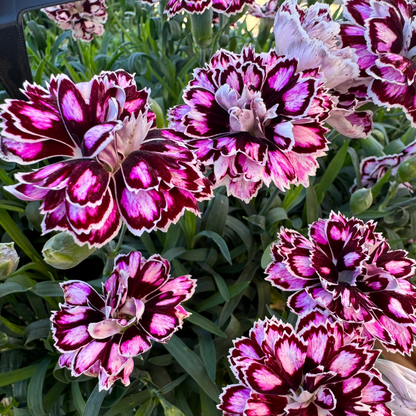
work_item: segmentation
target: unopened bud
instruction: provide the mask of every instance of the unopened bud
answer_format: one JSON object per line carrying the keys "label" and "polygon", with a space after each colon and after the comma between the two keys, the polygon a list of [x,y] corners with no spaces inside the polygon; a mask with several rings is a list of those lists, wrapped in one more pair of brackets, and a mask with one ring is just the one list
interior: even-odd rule
{"label": "unopened bud", "polygon": [[356,190],[352,195],[350,199],[350,207],[353,212],[358,214],[359,213],[366,211],[367,209],[371,207],[373,201],[373,197],[370,189],[361,188],[363,189]]}
{"label": "unopened bud", "polygon": [[64,232],[57,234],[48,240],[43,247],[42,252],[45,262],[57,269],[64,270],[69,269],[74,267],[90,256],[96,249],[96,248],[89,249],[87,244],[81,246],[76,243],[71,235]]}
{"label": "unopened bud", "polygon": [[201,48],[207,48],[211,44],[212,36],[212,26],[213,12],[211,7],[201,14],[197,14],[195,13],[190,15],[191,22],[192,28],[192,33],[196,44]]}
{"label": "unopened bud", "polygon": [[14,247],[14,242],[10,243],[0,243],[0,279],[4,279],[14,272],[18,266],[19,258],[17,253]]}
{"label": "unopened bud", "polygon": [[219,41],[219,45],[221,48],[225,48],[228,44],[230,39],[229,40],[229,35],[225,34],[224,34],[222,35],[221,36]]}
{"label": "unopened bud", "polygon": [[416,178],[416,156],[414,156],[410,158],[403,161],[400,165],[398,171],[398,175],[401,182],[409,182],[414,179]]}

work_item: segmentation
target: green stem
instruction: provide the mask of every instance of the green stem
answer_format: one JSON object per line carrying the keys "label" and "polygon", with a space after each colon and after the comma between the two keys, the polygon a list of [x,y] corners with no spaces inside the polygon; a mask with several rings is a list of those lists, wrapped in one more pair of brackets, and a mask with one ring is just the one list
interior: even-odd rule
{"label": "green stem", "polygon": [[260,210],[259,215],[261,215],[265,214],[269,211],[270,207],[274,201],[279,192],[279,190],[275,185],[274,188],[270,196],[267,201],[264,205],[262,209]]}
{"label": "green stem", "polygon": [[120,233],[119,239],[116,247],[114,251],[115,254],[117,255],[121,248],[127,228],[126,224],[123,221],[123,223]]}
{"label": "green stem", "polygon": [[380,211],[384,211],[388,204],[395,195],[399,186],[399,182],[397,181],[396,181],[392,183],[391,182],[389,190],[385,198],[381,204],[379,206],[378,210]]}

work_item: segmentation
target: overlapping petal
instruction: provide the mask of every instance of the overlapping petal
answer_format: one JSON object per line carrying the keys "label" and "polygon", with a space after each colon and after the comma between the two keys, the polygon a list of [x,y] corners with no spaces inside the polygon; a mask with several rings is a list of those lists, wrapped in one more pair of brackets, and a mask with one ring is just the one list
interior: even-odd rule
{"label": "overlapping petal", "polygon": [[[389,350],[409,354],[415,344],[416,302],[415,298],[416,286],[408,280],[414,275],[415,263],[404,250],[392,250],[389,245],[379,233],[374,232],[375,224],[371,221],[365,223],[354,218],[349,219],[340,214],[332,212],[328,220],[319,220],[310,226],[309,239],[294,231],[283,229],[280,234],[280,242],[272,246],[272,256],[274,260],[265,271],[268,275],[267,280],[280,289],[295,291],[290,297],[288,303],[293,311],[303,316],[299,322],[319,322],[321,311],[342,322],[346,328],[351,327],[360,332],[363,337],[373,342],[377,339]],[[316,316],[313,311],[319,311]],[[308,319],[303,318],[308,314]]]}
{"label": "overlapping petal", "polygon": [[247,201],[254,197],[262,184],[270,185],[272,181],[281,189],[286,189],[292,184],[308,184],[310,176],[315,174],[317,166],[316,159],[326,153],[327,142],[324,136],[327,130],[322,124],[328,117],[332,104],[320,82],[314,75],[298,71],[298,59],[288,59],[273,52],[256,54],[251,47],[243,48],[241,55],[222,50],[216,53],[206,67],[195,71],[194,77],[183,94],[185,105],[169,110],[170,125],[190,137],[189,143],[196,148],[196,153],[200,161],[212,170],[211,177],[216,186],[226,185],[229,194]]}
{"label": "overlapping petal", "polygon": [[186,145],[186,137],[181,133],[166,129],[162,130],[154,129],[154,114],[148,111],[148,90],[137,91],[133,76],[123,71],[101,73],[90,81],[76,84],[63,74],[53,78],[47,89],[26,84],[25,93],[31,101],[9,100],[2,107],[3,126],[0,155],[3,159],[26,164],[57,156],[70,156],[66,160],[43,167],[31,173],[17,174],[18,183],[6,189],[15,196],[28,201],[43,200],[41,210],[44,215],[42,229],[45,234],[55,229],[69,232],[79,244],[100,247],[115,237],[124,221],[133,234],[138,235],[156,229],[166,231],[171,223],[175,223],[186,209],[199,214],[198,201],[211,198],[211,182],[203,176],[196,156]]}
{"label": "overlapping petal", "polygon": [[104,0],[80,0],[82,1],[71,2],[61,5],[44,8],[42,11],[62,29],[72,31],[72,36],[75,40],[79,39],[83,41],[88,42],[92,40],[94,36],[101,36],[104,32],[104,28],[103,24],[107,21],[108,16],[106,10],[107,7]]}
{"label": "overlapping petal", "polygon": [[170,263],[158,255],[153,255],[146,261],[139,252],[133,252],[126,255],[121,255],[116,258],[113,273],[103,285],[103,295],[98,294],[88,283],[77,281],[69,281],[61,284],[64,294],[65,303],[51,316],[53,335],[56,348],[63,353],[59,362],[61,366],[70,369],[75,377],[84,374],[99,377],[99,389],[107,390],[119,379],[127,386],[130,382],[129,377],[134,368],[133,357],[143,353],[150,349],[153,341],[165,342],[181,327],[184,319],[189,316],[181,305],[194,294],[196,282],[187,275],[175,278],[170,277]]}
{"label": "overlapping petal", "polygon": [[331,323],[327,320],[315,323],[310,321],[301,330],[295,331],[291,325],[284,324],[275,318],[256,322],[248,337],[236,340],[229,356],[231,367],[239,383],[226,387],[221,395],[219,408],[226,415],[236,415],[257,416],[262,415],[299,416],[325,415],[330,416],[363,414],[362,409],[372,411],[383,408],[385,415],[394,415],[388,407],[393,395],[381,380],[379,374],[373,367],[379,352],[362,338],[348,334],[340,324]]}

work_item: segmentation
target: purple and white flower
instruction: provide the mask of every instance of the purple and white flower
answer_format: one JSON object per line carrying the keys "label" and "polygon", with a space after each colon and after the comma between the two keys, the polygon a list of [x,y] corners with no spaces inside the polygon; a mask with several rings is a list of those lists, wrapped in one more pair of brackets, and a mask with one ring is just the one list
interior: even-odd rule
{"label": "purple and white flower", "polygon": [[256,416],[291,416],[394,415],[386,405],[391,401],[392,395],[373,366],[380,352],[361,339],[352,339],[344,333],[342,325],[326,323],[318,325],[310,325],[297,332],[289,325],[272,318],[256,322],[250,332],[249,337],[244,337],[236,340],[228,358],[235,376],[239,383],[226,387],[220,397],[221,402],[218,407],[227,416],[235,415]]}
{"label": "purple and white flower", "polygon": [[320,68],[319,74],[323,79],[325,88],[330,90],[334,106],[327,121],[328,124],[344,135],[352,138],[367,137],[373,129],[371,111],[362,111],[356,110],[368,102],[367,87],[362,81],[355,82],[359,75],[359,68],[357,62],[358,57],[350,47],[340,47],[340,24],[332,20],[329,5],[318,2],[307,8],[299,7],[296,0],[286,0],[277,11],[274,25],[274,29],[277,53],[299,61],[298,70],[302,71],[311,68]]}
{"label": "purple and white flower", "polygon": [[412,125],[416,127],[416,111],[415,107],[416,93],[415,81],[416,71],[416,66],[414,62],[416,54],[416,28],[415,3],[411,0],[345,0],[343,11],[348,22],[341,25],[341,37],[344,46],[348,46],[354,49],[359,57],[358,62],[361,71],[360,78],[366,80],[369,84],[368,94],[377,105],[396,108],[402,108]]}
{"label": "purple and white flower", "polygon": [[151,349],[152,341],[165,342],[183,325],[183,319],[190,315],[181,304],[190,298],[194,293],[196,281],[187,276],[173,278],[169,275],[170,263],[158,255],[153,255],[146,261],[139,252],[133,252],[126,255],[120,255],[115,260],[115,266],[111,276],[103,285],[103,295],[98,294],[88,283],[81,281],[68,281],[61,284],[64,294],[65,303],[60,305],[60,310],[53,313],[51,317],[53,337],[57,350],[63,354],[59,360],[60,366],[68,368],[75,377],[84,374],[99,378],[99,390],[108,390],[117,379],[127,386],[130,382],[129,377],[134,367],[133,358]]}
{"label": "purple and white flower", "polygon": [[[416,141],[408,145],[398,154],[389,155],[378,157],[373,156],[363,159],[360,166],[361,174],[361,183],[363,188],[371,188],[383,177],[387,170],[391,168],[391,175],[396,175],[401,163],[406,160],[416,155]],[[412,187],[410,183],[404,183],[399,185],[402,187],[406,187],[412,191]],[[356,184],[351,189],[353,192],[356,188]]]}
{"label": "purple and white flower", "polygon": [[123,220],[131,232],[136,235],[156,229],[166,231],[172,222],[176,222],[186,209],[199,214],[197,201],[211,197],[210,183],[201,172],[195,156],[184,144],[185,136],[172,130],[151,129],[155,115],[148,111],[148,90],[137,91],[133,76],[123,71],[105,72],[88,82],[75,84],[65,75],[53,76],[47,90],[35,85],[25,84],[25,93],[30,101],[8,100],[2,107],[2,119],[1,156],[4,160],[27,164],[58,156],[65,156],[65,160],[45,166],[29,173],[16,173],[17,184],[5,188],[19,199],[30,201],[43,200],[41,211],[44,215],[42,230],[44,234],[53,230],[67,231],[80,244],[87,244],[91,247],[100,247],[117,235]]}
{"label": "purple and white flower", "polygon": [[[170,18],[183,11],[184,11],[190,14],[202,14],[207,10],[211,8],[214,12],[229,15],[234,15],[241,12],[246,5],[252,4],[255,0],[168,0],[164,13],[168,14]],[[141,1],[152,4],[158,3],[161,0],[141,0]]]}
{"label": "purple and white flower", "polygon": [[254,16],[255,17],[262,19],[267,19],[274,20],[278,9],[279,7],[279,0],[268,0],[270,1],[266,1],[263,5],[261,5],[256,2],[255,2],[249,6],[249,8],[248,13]]}
{"label": "purple and white flower", "polygon": [[416,327],[416,286],[410,281],[415,271],[415,261],[407,257],[407,252],[403,250],[392,250],[388,243],[380,233],[375,232],[376,223],[370,221],[366,223],[354,218],[349,219],[340,214],[332,212],[327,220],[320,219],[311,225],[309,231],[309,240],[294,230],[282,229],[278,236],[281,242],[272,246],[273,261],[266,269],[267,279],[274,286],[283,290],[296,292],[288,298],[288,305],[294,312],[303,316],[317,310],[324,310],[337,320],[349,326],[358,328],[362,336],[370,340],[378,340],[390,351],[410,354],[415,343]]}
{"label": "purple and white flower", "polygon": [[318,164],[316,159],[324,155],[327,148],[325,133],[329,130],[323,126],[332,106],[331,99],[320,85],[317,75],[317,69],[312,67],[304,71],[298,71],[298,60],[279,56],[275,52],[256,54],[250,46],[243,49],[241,55],[222,50],[216,53],[204,68],[195,70],[193,79],[185,90],[183,97],[185,104],[169,110],[170,127],[185,133],[192,139],[188,142],[196,148],[198,159],[212,171],[210,178],[217,186],[225,185],[229,194],[246,201],[254,197],[263,183],[269,186],[273,181],[279,189],[287,189],[291,184],[308,186],[310,176],[315,175]]}
{"label": "purple and white flower", "polygon": [[47,16],[57,24],[60,29],[72,31],[72,36],[74,40],[80,39],[80,40],[88,42],[92,40],[94,35],[101,36],[104,32],[104,28],[103,24],[107,21],[108,16],[106,10],[107,7],[104,0],[81,0],[83,1],[71,2],[61,5],[49,7],[41,9]]}

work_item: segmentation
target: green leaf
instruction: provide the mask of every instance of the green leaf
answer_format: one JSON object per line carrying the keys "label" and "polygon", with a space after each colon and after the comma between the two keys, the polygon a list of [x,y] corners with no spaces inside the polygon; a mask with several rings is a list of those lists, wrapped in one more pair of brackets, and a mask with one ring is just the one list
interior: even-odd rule
{"label": "green leaf", "polygon": [[362,187],[361,182],[361,172],[359,159],[357,153],[353,147],[348,147],[348,152],[351,158],[351,159],[354,169],[356,176],[357,185],[357,189],[359,189]]}
{"label": "green leaf", "polygon": [[390,177],[391,173],[391,168],[389,168],[382,177],[382,178],[377,181],[375,185],[371,188],[372,195],[374,200],[380,193],[384,184],[386,184]]}
{"label": "green leaf", "polygon": [[226,301],[230,300],[229,299],[229,293],[228,288],[224,280],[221,275],[220,275],[214,270],[206,263],[200,263],[201,268],[206,271],[210,273],[214,278],[216,284],[221,295],[224,299]]}
{"label": "green leaf", "polygon": [[223,236],[229,208],[229,200],[227,196],[217,193],[214,199],[208,215],[207,221],[205,229],[214,232],[220,236]]}
{"label": "green leaf", "polygon": [[79,414],[79,415],[83,415],[85,408],[86,405],[81,392],[78,382],[71,382],[71,388],[72,396],[75,407]]}
{"label": "green leaf", "polygon": [[0,316],[0,319],[5,326],[12,331],[18,336],[23,336],[25,329],[24,327],[17,325],[11,322],[6,318],[2,316]]}
{"label": "green leaf", "polygon": [[219,392],[217,386],[211,381],[203,363],[199,357],[190,349],[186,345],[182,340],[175,335],[172,336],[172,337],[164,346],[168,351],[184,369],[213,400],[217,403],[219,402]]}
{"label": "green leaf", "polygon": [[214,401],[209,397],[206,394],[202,389],[200,389],[201,409],[202,416],[218,416],[222,413],[216,408],[216,405]]}
{"label": "green leaf", "polygon": [[301,198],[301,194],[304,189],[305,188],[301,185],[297,186],[291,185],[290,189],[287,191],[284,199],[282,202],[282,208],[287,212],[288,212],[299,203]]}
{"label": "green leaf", "polygon": [[278,222],[284,220],[288,219],[287,213],[286,210],[281,207],[275,207],[268,212],[266,216],[266,222],[270,225],[268,226],[272,226]]}
{"label": "green leaf", "polygon": [[134,416],[151,416],[155,407],[157,400],[156,398],[152,397],[152,398],[148,400],[143,404],[142,404],[136,412]]}
{"label": "green leaf", "polygon": [[348,149],[349,143],[348,139],[338,151],[335,156],[329,164],[325,172],[316,188],[316,195],[319,205],[322,201],[326,192],[334,181],[342,167],[343,166]]}
{"label": "green leaf", "polygon": [[[219,326],[221,327],[231,315],[239,303],[242,297],[244,292],[242,292],[237,295],[231,298],[230,301],[226,302],[221,312],[219,320]],[[253,263],[248,264],[245,268],[237,280],[236,284],[249,284],[253,278],[259,266],[260,265]]]}
{"label": "green leaf", "polygon": [[218,246],[225,259],[231,264],[232,264],[232,262],[228,248],[226,243],[222,237],[216,233],[212,231],[204,230],[195,235],[192,240],[192,245],[193,247],[196,241],[199,237],[204,236],[212,239]]}
{"label": "green leaf", "polygon": [[[129,396],[123,399],[118,402],[102,416],[115,416],[121,414],[124,412],[131,411],[131,409],[135,408],[146,402],[150,398],[150,394],[148,389],[140,392]],[[86,416],[84,412],[84,416]]]}
{"label": "green leaf", "polygon": [[86,404],[83,416],[98,416],[99,413],[101,408],[102,403],[107,393],[107,391],[106,390],[98,391],[99,385],[97,384],[94,389],[89,398]]}
{"label": "green leaf", "polygon": [[191,316],[187,318],[187,321],[204,329],[210,332],[223,338],[227,338],[227,335],[216,325],[210,320],[201,315],[194,311],[190,310],[190,309],[185,307],[186,311],[190,312],[192,314]]}
{"label": "green leaf", "polygon": [[308,224],[311,224],[319,219],[319,206],[316,193],[315,194],[315,190],[313,186],[309,186],[306,190],[306,205],[305,205],[307,220]]}
{"label": "green leaf", "polygon": [[264,269],[268,268],[267,267],[273,260],[271,252],[271,248],[274,243],[275,242],[271,242],[264,251],[262,256],[261,259],[261,267]]}
{"label": "green leaf", "polygon": [[32,341],[43,338],[47,338],[50,332],[51,326],[51,322],[49,318],[43,319],[33,322],[27,326],[24,332],[25,344],[27,344]]}
{"label": "green leaf", "polygon": [[45,275],[49,275],[49,270],[45,265],[41,256],[33,246],[29,240],[15,223],[6,210],[0,208],[0,224],[12,239],[28,256],[31,260],[37,263],[41,266],[43,271]]}
{"label": "green leaf", "polygon": [[42,402],[44,382],[47,370],[49,365],[50,359],[45,359],[36,366],[36,369],[29,383],[28,387],[27,400],[28,406],[30,413],[34,416],[45,416],[47,415],[43,407],[43,400]]}
{"label": "green leaf", "polygon": [[35,364],[36,365],[32,365],[22,368],[5,373],[0,374],[0,387],[1,387],[12,384],[18,381],[27,379],[31,377],[34,373],[38,366]]}
{"label": "green leaf", "polygon": [[168,393],[172,390],[174,389],[182,383],[188,376],[188,374],[183,374],[183,375],[174,380],[166,385],[162,388],[159,390],[160,394],[164,395]]}
{"label": "green leaf", "polygon": [[18,293],[25,292],[29,290],[29,288],[24,287],[17,283],[11,282],[6,282],[1,284],[0,285],[0,298],[1,298],[10,294],[14,293]]}
{"label": "green leaf", "polygon": [[59,282],[53,281],[55,282],[49,281],[47,282],[41,282],[36,284],[33,289],[33,292],[37,295],[41,297],[63,297],[63,293],[62,289],[59,284]]}
{"label": "green leaf", "polygon": [[200,328],[194,328],[194,330],[197,334],[199,339],[199,344],[200,354],[203,361],[208,374],[212,381],[215,383],[216,373],[216,353],[214,344],[210,333]]}
{"label": "green leaf", "polygon": [[43,402],[43,406],[46,413],[49,413],[52,409],[54,405],[66,387],[66,384],[59,382],[55,382],[49,390],[45,396]]}
{"label": "green leaf", "polygon": [[230,228],[239,236],[242,241],[246,246],[248,251],[249,259],[251,260],[255,253],[254,246],[254,241],[251,232],[247,226],[241,221],[229,215],[228,214],[226,221],[226,226]]}

